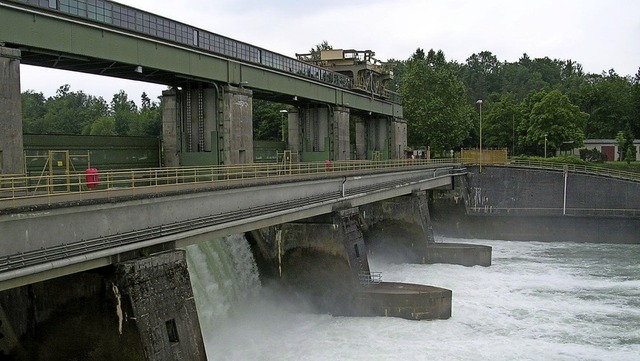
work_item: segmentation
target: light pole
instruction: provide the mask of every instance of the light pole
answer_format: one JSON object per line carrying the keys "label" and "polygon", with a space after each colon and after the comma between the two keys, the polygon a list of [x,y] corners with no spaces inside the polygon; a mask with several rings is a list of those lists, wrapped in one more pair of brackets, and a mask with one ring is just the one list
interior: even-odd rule
{"label": "light pole", "polygon": [[479,151],[480,155],[479,166],[479,171],[481,174],[482,170],[482,107],[483,101],[484,100],[480,99],[475,103],[479,104],[480,125],[479,128]]}
{"label": "light pole", "polygon": [[546,160],[547,156],[547,134],[545,134],[544,137],[544,157]]}
{"label": "light pole", "polygon": [[282,133],[281,138],[284,143],[285,139],[285,114],[289,112],[287,111],[289,110],[283,109],[279,111],[282,115],[282,119],[281,132]]}

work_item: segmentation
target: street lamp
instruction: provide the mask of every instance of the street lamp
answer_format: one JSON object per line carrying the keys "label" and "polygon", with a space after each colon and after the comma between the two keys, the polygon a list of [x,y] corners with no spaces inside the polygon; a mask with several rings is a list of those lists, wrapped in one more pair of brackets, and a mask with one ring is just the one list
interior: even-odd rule
{"label": "street lamp", "polygon": [[283,109],[279,111],[282,115],[282,119],[281,132],[282,133],[281,138],[284,143],[285,139],[285,116],[284,114],[288,113],[288,110],[284,109]]}
{"label": "street lamp", "polygon": [[481,174],[482,170],[482,107],[483,101],[484,100],[480,99],[475,103],[479,104],[480,125],[479,130],[479,134],[480,138],[479,147],[480,158],[479,163],[479,171]]}
{"label": "street lamp", "polygon": [[547,134],[545,134],[544,137],[544,157],[546,160],[547,156]]}

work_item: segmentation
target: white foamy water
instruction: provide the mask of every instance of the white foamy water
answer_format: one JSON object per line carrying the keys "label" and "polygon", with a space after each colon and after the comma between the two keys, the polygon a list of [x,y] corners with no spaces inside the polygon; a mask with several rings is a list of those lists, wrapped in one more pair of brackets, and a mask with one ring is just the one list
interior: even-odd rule
{"label": "white foamy water", "polygon": [[[200,288],[196,295],[209,360],[630,360],[640,360],[640,245],[617,245],[566,243],[518,242],[446,239],[445,241],[483,244],[493,246],[493,265],[489,267],[468,267],[449,265],[388,264],[377,258],[370,259],[371,271],[382,271],[383,280],[434,285],[453,290],[452,316],[449,320],[417,321],[379,317],[370,318],[338,317],[309,313],[303,306],[280,298],[254,280],[233,288],[224,279],[213,281],[193,272],[193,263],[202,262],[209,256],[189,255],[194,290]],[[247,242],[236,237],[235,241],[246,245],[222,252],[241,252],[234,259],[250,259]],[[236,271],[242,279],[249,279],[256,266],[237,265]],[[234,288],[235,298],[231,302],[221,294],[222,289]]]}

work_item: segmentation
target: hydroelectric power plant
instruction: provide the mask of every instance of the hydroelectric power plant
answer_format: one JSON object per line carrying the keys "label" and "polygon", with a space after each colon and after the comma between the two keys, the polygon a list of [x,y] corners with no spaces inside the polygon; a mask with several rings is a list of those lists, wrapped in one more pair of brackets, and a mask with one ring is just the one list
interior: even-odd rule
{"label": "hydroelectric power plant", "polygon": [[[119,360],[292,359],[560,359],[568,353],[583,359],[629,359],[638,354],[638,240],[640,181],[630,176],[547,164],[536,165],[484,159],[406,159],[407,131],[400,97],[385,87],[393,73],[369,51],[345,50],[320,51],[291,58],[201,29],[110,1],[0,1],[0,215],[0,356],[20,360],[115,359]],[[67,146],[91,143],[83,158],[67,149],[54,149],[51,138],[22,135],[20,97],[20,63],[165,84],[162,145],[151,140],[131,150],[124,139],[67,139]],[[253,136],[252,99],[271,100],[287,105],[285,150],[261,163]],[[514,243],[491,239],[562,241],[558,244]],[[71,161],[86,159],[87,170],[73,171]],[[132,161],[150,162],[140,169],[121,169]]]}

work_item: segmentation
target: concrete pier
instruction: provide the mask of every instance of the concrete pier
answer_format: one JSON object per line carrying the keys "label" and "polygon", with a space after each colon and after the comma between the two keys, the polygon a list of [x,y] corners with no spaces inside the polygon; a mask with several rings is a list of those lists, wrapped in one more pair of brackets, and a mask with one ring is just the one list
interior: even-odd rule
{"label": "concrete pier", "polygon": [[8,48],[0,46],[0,123],[2,126],[0,133],[0,174],[24,174],[24,169],[22,113],[20,83],[20,61],[21,53],[19,49]]}
{"label": "concrete pier", "polygon": [[452,303],[452,291],[444,288],[417,284],[383,282],[378,285],[360,290],[360,299],[361,315],[375,316],[396,317],[412,320],[424,320],[447,319],[451,317]]}
{"label": "concrete pier", "polygon": [[141,338],[146,361],[206,360],[206,356],[188,271],[184,250],[176,250],[156,254],[149,257],[124,262],[116,265],[116,277],[123,309],[130,312],[130,317],[134,320]]}
{"label": "concrete pier", "polygon": [[249,238],[262,274],[271,276],[274,281],[290,290],[295,297],[304,297],[306,303],[313,304],[318,312],[349,316],[379,316],[398,317],[413,320],[445,319],[450,317],[452,292],[446,289],[424,285],[381,282],[378,274],[369,269],[368,250],[363,237],[360,214],[357,207],[334,212],[333,217],[321,217],[303,222],[285,224],[252,232]]}

